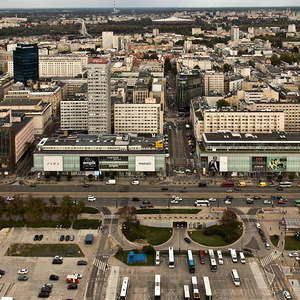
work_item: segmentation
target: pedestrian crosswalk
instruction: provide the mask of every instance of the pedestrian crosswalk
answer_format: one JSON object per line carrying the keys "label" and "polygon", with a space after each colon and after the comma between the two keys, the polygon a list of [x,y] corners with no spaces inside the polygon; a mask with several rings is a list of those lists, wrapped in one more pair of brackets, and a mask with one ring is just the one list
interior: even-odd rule
{"label": "pedestrian crosswalk", "polygon": [[276,250],[273,250],[270,254],[264,257],[260,260],[262,266],[264,267],[271,263],[273,261],[279,258],[281,254],[280,251]]}
{"label": "pedestrian crosswalk", "polygon": [[104,271],[105,270],[107,266],[106,262],[103,261],[97,258],[95,258],[93,262],[93,266],[94,265],[99,269],[100,269]]}
{"label": "pedestrian crosswalk", "polygon": [[255,222],[257,221],[257,219],[256,215],[248,215],[244,214],[246,215],[240,215],[240,217],[244,220]]}

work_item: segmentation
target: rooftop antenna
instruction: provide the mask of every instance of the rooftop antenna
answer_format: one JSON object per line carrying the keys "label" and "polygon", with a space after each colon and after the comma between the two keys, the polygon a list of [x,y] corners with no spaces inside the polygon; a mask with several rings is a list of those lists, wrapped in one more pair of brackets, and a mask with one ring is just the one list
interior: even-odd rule
{"label": "rooftop antenna", "polygon": [[116,14],[120,12],[121,11],[116,8],[116,0],[113,0],[113,14]]}

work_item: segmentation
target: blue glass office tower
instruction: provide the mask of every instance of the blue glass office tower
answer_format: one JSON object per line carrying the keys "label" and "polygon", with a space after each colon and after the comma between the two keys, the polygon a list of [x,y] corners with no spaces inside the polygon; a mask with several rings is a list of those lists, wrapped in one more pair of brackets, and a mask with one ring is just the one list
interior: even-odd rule
{"label": "blue glass office tower", "polygon": [[25,86],[30,81],[36,82],[39,78],[39,61],[38,48],[37,44],[18,44],[15,51],[13,52],[14,72],[14,82],[22,82]]}

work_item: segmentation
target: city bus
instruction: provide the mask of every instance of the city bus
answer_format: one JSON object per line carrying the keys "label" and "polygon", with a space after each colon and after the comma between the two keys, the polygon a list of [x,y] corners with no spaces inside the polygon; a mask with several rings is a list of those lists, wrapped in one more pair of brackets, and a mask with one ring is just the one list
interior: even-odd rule
{"label": "city bus", "polygon": [[287,181],[285,182],[281,182],[280,181],[279,186],[285,188],[292,187],[292,183]]}
{"label": "city bus", "polygon": [[193,299],[200,299],[200,295],[197,281],[197,277],[196,276],[192,276],[191,280],[192,282],[192,291]]}
{"label": "city bus", "polygon": [[160,252],[158,251],[156,251],[155,260],[155,264],[158,265],[160,264]]}
{"label": "city bus", "polygon": [[240,278],[236,269],[232,269],[231,271],[231,275],[233,282],[235,286],[240,286]]}
{"label": "city bus", "polygon": [[217,270],[217,263],[215,258],[210,258],[210,268],[212,272],[216,272]]}
{"label": "city bus", "polygon": [[188,285],[184,285],[183,288],[183,295],[184,295],[183,299],[185,300],[189,300],[191,299],[190,294],[189,286]]}
{"label": "city bus", "polygon": [[300,206],[300,200],[295,200],[294,202],[295,206]]}
{"label": "city bus", "polygon": [[174,254],[174,250],[173,247],[169,247],[169,268],[174,268],[175,266]]}
{"label": "city bus", "polygon": [[160,287],[160,275],[158,274],[155,275],[155,280],[154,295],[154,300],[159,300],[161,299],[160,294],[161,294]]}
{"label": "city bus", "polygon": [[127,298],[128,291],[129,287],[129,277],[124,277],[123,280],[121,288],[120,296],[119,299],[122,300],[126,300]]}
{"label": "city bus", "polygon": [[191,250],[187,250],[187,262],[190,274],[191,273],[195,273],[195,263],[192,252]]}
{"label": "city bus", "polygon": [[210,201],[206,199],[197,199],[196,201],[195,199],[195,204],[196,208],[198,206],[202,206],[209,207],[210,205]]}
{"label": "city bus", "polygon": [[208,252],[210,258],[214,259],[215,257],[214,251],[211,249],[209,249]]}
{"label": "city bus", "polygon": [[205,276],[203,278],[204,285],[205,295],[205,297],[206,295],[205,300],[212,300],[212,293],[210,284],[209,277]]}
{"label": "city bus", "polygon": [[237,257],[237,253],[235,249],[230,249],[230,253],[232,260],[233,263],[237,263],[238,262]]}

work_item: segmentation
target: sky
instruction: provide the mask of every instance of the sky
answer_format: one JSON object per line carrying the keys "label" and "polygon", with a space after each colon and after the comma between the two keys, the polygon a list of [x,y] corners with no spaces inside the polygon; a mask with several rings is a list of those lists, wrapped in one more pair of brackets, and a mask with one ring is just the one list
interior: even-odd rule
{"label": "sky", "polygon": [[[143,0],[145,1],[137,0],[116,0],[117,7],[234,7],[261,6],[259,7],[276,6],[299,6],[299,0],[262,0],[258,2],[251,0],[245,0],[241,2],[240,0],[214,0],[210,1],[198,0],[190,0],[186,1],[178,0]],[[8,0],[10,1],[0,0],[0,9],[7,8],[65,8],[88,7],[113,7],[113,0],[28,0],[24,1],[18,0]]]}

